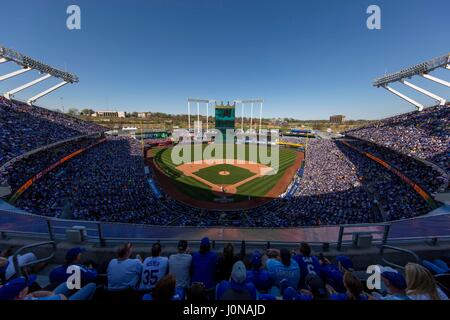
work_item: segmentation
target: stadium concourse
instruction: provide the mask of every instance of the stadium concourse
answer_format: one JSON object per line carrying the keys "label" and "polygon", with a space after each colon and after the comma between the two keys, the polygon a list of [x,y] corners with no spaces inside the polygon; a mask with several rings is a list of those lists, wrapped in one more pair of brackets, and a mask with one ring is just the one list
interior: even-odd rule
{"label": "stadium concourse", "polygon": [[[438,207],[440,203],[432,199],[435,194],[448,189],[449,158],[449,106],[432,107],[420,112],[414,112],[381,121],[364,128],[348,132],[348,138],[339,140],[309,139],[305,167],[296,174],[284,197],[276,198],[259,208],[221,212],[189,207],[167,196],[160,199],[149,185],[139,141],[129,137],[103,137],[105,128],[48,110],[0,98],[0,137],[2,174],[0,185],[10,185],[14,205],[28,212],[49,217],[95,221],[123,222],[155,225],[198,226],[285,227],[331,225],[399,220],[423,215]],[[413,187],[391,171],[366,156],[362,152],[369,152],[390,165],[414,182]],[[61,144],[40,150],[25,157],[16,157],[37,148],[66,139],[70,140]],[[304,143],[303,138],[285,137],[283,141]],[[50,166],[61,159],[66,160],[55,167]],[[415,190],[419,185],[423,191],[422,195]],[[72,157],[80,148],[85,151]],[[34,183],[26,185],[30,178]],[[363,140],[370,135],[371,141]]]}

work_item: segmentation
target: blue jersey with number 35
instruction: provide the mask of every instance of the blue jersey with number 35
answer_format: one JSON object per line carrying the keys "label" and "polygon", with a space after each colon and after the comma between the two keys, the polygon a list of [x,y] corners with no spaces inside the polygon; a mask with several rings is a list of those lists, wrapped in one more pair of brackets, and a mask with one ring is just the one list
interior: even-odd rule
{"label": "blue jersey with number 35", "polygon": [[143,265],[141,280],[139,288],[141,290],[152,290],[156,283],[160,280],[167,274],[168,270],[168,257],[149,257],[144,260]]}

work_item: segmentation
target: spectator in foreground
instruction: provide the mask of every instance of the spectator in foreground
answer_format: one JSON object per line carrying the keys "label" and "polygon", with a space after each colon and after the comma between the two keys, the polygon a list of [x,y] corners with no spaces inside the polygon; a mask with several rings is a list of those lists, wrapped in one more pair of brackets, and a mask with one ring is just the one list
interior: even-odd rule
{"label": "spectator in foreground", "polygon": [[9,300],[91,300],[96,290],[96,284],[91,283],[81,288],[71,295],[70,296],[70,291],[64,282],[53,291],[36,291],[29,294],[29,288],[36,280],[36,276],[32,275],[28,277],[19,277],[12,280],[0,287],[0,301]]}
{"label": "spectator in foreground", "polygon": [[437,283],[434,278],[430,271],[424,267],[418,264],[414,263],[408,263],[405,268],[406,279],[407,285],[406,292],[409,298],[413,300],[448,300],[448,298],[442,290],[438,287]]}
{"label": "spectator in foreground", "polygon": [[141,280],[139,288],[141,290],[149,290],[153,289],[158,282],[167,274],[169,266],[168,265],[168,257],[162,257],[161,254],[162,249],[161,245],[158,241],[157,243],[153,244],[151,251],[151,257],[146,258],[143,263],[142,270]]}
{"label": "spectator in foreground", "polygon": [[97,275],[97,271],[94,269],[89,267],[82,264],[82,253],[86,250],[80,247],[76,247],[67,251],[65,258],[65,263],[57,267],[52,270],[49,276],[50,283],[53,285],[58,285],[66,281],[70,274],[66,272],[69,266],[75,265],[80,268],[81,278],[82,283],[85,284],[96,281]]}
{"label": "spectator in foreground", "polygon": [[304,289],[305,283],[305,279],[308,274],[312,273],[321,276],[321,269],[319,260],[315,256],[311,256],[311,248],[308,243],[302,242],[299,249],[299,253],[292,258],[298,263],[300,270],[300,278],[299,287]]}
{"label": "spectator in foreground", "polygon": [[107,268],[108,290],[119,290],[136,289],[142,272],[142,263],[140,259],[131,259],[132,251],[132,244],[128,243],[119,248],[117,255],[117,258],[111,260]]}
{"label": "spectator in foreground", "polygon": [[208,300],[208,292],[207,292],[203,283],[195,282],[193,282],[190,288],[186,291],[187,295],[187,301],[198,303],[207,302]]}
{"label": "spectator in foreground", "polygon": [[221,257],[219,257],[217,269],[217,281],[220,281],[219,282],[223,280],[228,281],[230,278],[231,273],[233,266],[239,259],[235,256],[234,252],[234,248],[232,244],[228,243],[223,249],[223,253]]}
{"label": "spectator in foreground", "polygon": [[201,241],[200,248],[199,252],[193,254],[191,269],[192,267],[192,282],[200,282],[204,284],[207,290],[213,289],[216,284],[216,280],[215,275],[217,266],[218,258],[216,253],[210,251],[211,246],[210,241],[208,237],[204,237]]}
{"label": "spectator in foreground", "polygon": [[157,282],[153,289],[151,294],[144,295],[143,300],[152,300],[164,302],[178,300],[183,300],[184,296],[180,296],[176,291],[176,280],[174,276],[170,274],[164,276],[161,280]]}
{"label": "spectator in foreground", "polygon": [[273,280],[269,272],[262,268],[262,256],[260,252],[255,250],[252,256],[251,261],[251,270],[247,270],[246,282],[254,284],[259,293],[268,293],[273,285]]}
{"label": "spectator in foreground", "polygon": [[283,248],[279,252],[279,259],[269,258],[266,262],[266,267],[269,272],[273,275],[275,284],[279,287],[281,280],[286,279],[286,286],[291,288],[297,289],[300,277],[300,270],[297,262],[291,259],[291,254],[289,250]]}
{"label": "spectator in foreground", "polygon": [[343,276],[346,271],[353,271],[353,264],[351,260],[346,256],[338,256],[335,258],[336,264],[331,263],[327,258],[321,256],[319,261],[321,265],[321,273],[323,280],[327,283],[336,291],[340,293],[345,293],[346,289],[344,285]]}
{"label": "spectator in foreground", "polygon": [[329,293],[327,289],[327,286],[323,281],[317,274],[313,273],[310,273],[306,276],[305,281],[305,287],[307,291],[308,292],[312,295],[314,300],[327,300],[329,297]]}
{"label": "spectator in foreground", "polygon": [[343,283],[347,293],[339,293],[333,292],[330,296],[330,300],[368,300],[368,296],[364,294],[364,289],[363,285],[360,280],[349,271],[345,271],[343,278]]}
{"label": "spectator in foreground", "polygon": [[375,299],[384,300],[410,300],[406,293],[407,284],[405,279],[399,272],[394,269],[388,268],[383,268],[381,271],[381,279],[383,283],[387,290],[387,295],[383,296],[379,296],[377,297],[374,293],[373,295]]}
{"label": "spectator in foreground", "polygon": [[255,286],[251,283],[246,283],[246,269],[244,264],[242,261],[238,261],[232,266],[231,276],[229,281],[223,281],[218,284],[216,290],[216,300],[256,300],[257,295]]}
{"label": "spectator in foreground", "polygon": [[179,253],[170,255],[169,260],[169,273],[173,275],[176,279],[176,286],[185,289],[189,288],[190,282],[190,271],[192,260],[192,256],[187,252],[188,246],[188,242],[185,240],[180,240],[177,248]]}
{"label": "spectator in foreground", "polygon": [[[7,280],[13,277],[16,273],[13,260],[13,252],[11,247],[1,253],[2,261],[0,261],[0,272],[6,281]],[[29,252],[17,256],[19,267],[21,267],[25,265],[33,262],[37,260],[36,254]],[[44,266],[34,266],[34,268],[28,268],[24,271],[38,272]]]}

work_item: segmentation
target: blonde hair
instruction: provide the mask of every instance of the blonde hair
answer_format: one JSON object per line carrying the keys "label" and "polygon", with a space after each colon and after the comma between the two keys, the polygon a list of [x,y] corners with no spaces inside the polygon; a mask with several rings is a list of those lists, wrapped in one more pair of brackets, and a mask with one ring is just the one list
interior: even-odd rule
{"label": "blonde hair", "polygon": [[438,287],[436,282],[433,276],[430,271],[421,265],[414,263],[408,263],[405,268],[405,272],[407,285],[407,289],[406,290],[407,294],[414,294],[412,295],[421,294],[428,294],[432,300],[440,300],[438,293]]}

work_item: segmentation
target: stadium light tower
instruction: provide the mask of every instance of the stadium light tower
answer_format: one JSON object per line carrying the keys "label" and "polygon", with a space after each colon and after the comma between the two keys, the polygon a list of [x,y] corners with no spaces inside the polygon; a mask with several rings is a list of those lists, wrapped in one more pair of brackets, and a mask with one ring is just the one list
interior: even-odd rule
{"label": "stadium light tower", "polygon": [[420,112],[425,107],[420,103],[401,93],[389,86],[390,83],[399,82],[439,102],[440,105],[444,105],[448,100],[405,80],[417,75],[445,86],[450,87],[450,82],[438,78],[429,74],[431,72],[439,68],[444,68],[450,70],[450,53],[432,59],[394,73],[385,76],[377,79],[372,83],[376,87],[381,87],[396,95],[414,105]]}
{"label": "stadium light tower", "polygon": [[56,85],[28,99],[27,102],[30,106],[39,99],[49,94],[70,83],[76,83],[80,81],[76,75],[54,68],[48,65],[24,55],[14,50],[1,46],[0,47],[0,64],[8,62],[13,62],[22,67],[21,69],[2,76],[0,76],[0,81],[4,81],[30,71],[35,70],[45,75],[41,77],[4,93],[4,97],[10,100],[16,94],[52,77],[64,80]]}
{"label": "stadium light tower", "polygon": [[206,131],[210,130],[209,129],[209,107],[210,103],[212,103],[216,101],[217,100],[205,99],[189,98],[187,99],[188,103],[188,128],[190,132],[191,126],[191,103],[196,103],[197,105],[197,122],[200,122],[200,104],[205,103],[206,105],[206,116],[207,114]]}
{"label": "stadium light tower", "polygon": [[260,98],[258,99],[241,100],[237,100],[233,101],[236,103],[240,103],[242,107],[242,131],[244,131],[243,121],[244,117],[244,112],[245,104],[250,104],[251,108],[250,115],[251,113],[250,124],[250,130],[254,129],[253,128],[253,115],[254,105],[259,103],[260,105],[259,124],[259,131],[261,131],[262,125],[262,116],[263,106],[264,100]]}

